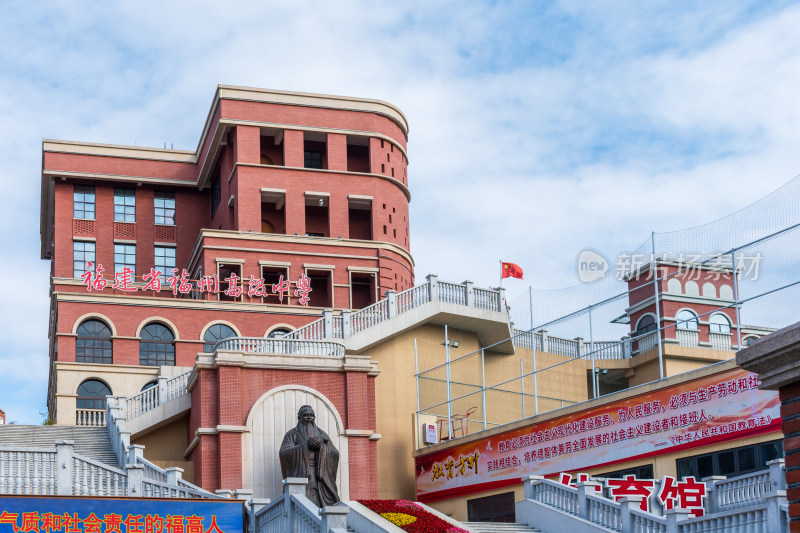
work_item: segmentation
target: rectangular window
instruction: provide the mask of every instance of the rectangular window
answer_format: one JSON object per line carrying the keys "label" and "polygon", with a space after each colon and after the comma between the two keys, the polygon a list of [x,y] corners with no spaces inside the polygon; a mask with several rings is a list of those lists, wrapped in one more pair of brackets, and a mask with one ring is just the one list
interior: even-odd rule
{"label": "rectangular window", "polygon": [[95,190],[94,186],[75,185],[73,195],[73,218],[80,219],[86,219],[95,220]]}
{"label": "rectangular window", "polygon": [[154,223],[158,225],[175,225],[175,195],[171,192],[160,192],[156,191],[154,198]]}
{"label": "rectangular window", "polygon": [[[91,262],[95,265],[95,242],[77,241],[73,241],[73,278],[79,278],[81,274],[87,271],[87,261]],[[93,267],[91,271],[95,271]]]}
{"label": "rectangular window", "polygon": [[323,168],[322,151],[304,151],[304,167],[306,168],[319,169]]}
{"label": "rectangular window", "polygon": [[114,244],[115,256],[115,274],[122,272],[123,268],[127,267],[135,272],[136,264],[136,248],[134,244]]}
{"label": "rectangular window", "polygon": [[114,188],[114,222],[126,222],[131,223],[135,222],[135,189],[126,189]]}
{"label": "rectangular window", "polygon": [[768,442],[705,454],[676,460],[677,477],[681,478],[693,475],[696,479],[714,475],[722,475],[730,477],[734,477],[765,469],[768,461],[783,457],[782,439]]}
{"label": "rectangular window", "polygon": [[173,271],[176,267],[176,251],[175,247],[155,246],[154,251],[154,268],[162,273],[162,276],[168,277],[172,275]]}

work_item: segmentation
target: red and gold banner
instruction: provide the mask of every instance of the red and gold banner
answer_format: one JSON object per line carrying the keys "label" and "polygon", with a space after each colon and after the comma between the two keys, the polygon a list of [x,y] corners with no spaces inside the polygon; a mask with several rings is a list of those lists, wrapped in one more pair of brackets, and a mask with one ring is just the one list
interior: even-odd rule
{"label": "red and gold banner", "polygon": [[773,431],[780,429],[780,403],[777,392],[758,390],[758,376],[741,369],[734,369],[670,387],[664,388],[511,431],[416,458],[416,490],[419,501],[428,501],[515,484],[525,475],[548,475],[618,463]]}

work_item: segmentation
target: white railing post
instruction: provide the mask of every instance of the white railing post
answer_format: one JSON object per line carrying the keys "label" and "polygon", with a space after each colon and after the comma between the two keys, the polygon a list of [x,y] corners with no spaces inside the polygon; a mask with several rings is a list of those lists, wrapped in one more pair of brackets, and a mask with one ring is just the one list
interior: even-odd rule
{"label": "white railing post", "polygon": [[235,499],[243,500],[247,501],[252,499],[253,491],[250,489],[245,489],[236,489],[233,493],[234,500]]}
{"label": "white railing post", "polygon": [[634,533],[634,516],[631,512],[632,510],[639,509],[644,498],[643,496],[625,496],[620,501],[620,509],[621,529],[622,533]]}
{"label": "white railing post", "polygon": [[126,464],[127,480],[127,496],[140,497],[144,497],[144,465],[138,464]]}
{"label": "white railing post", "polygon": [[72,495],[72,482],[73,460],[74,441],[70,440],[62,440],[56,441],[57,463],[57,480],[56,493],[59,495]]}
{"label": "white railing post", "polygon": [[498,307],[497,311],[502,312],[507,312],[506,301],[505,292],[505,288],[500,287],[498,291]]}
{"label": "white railing post", "polygon": [[322,314],[323,334],[323,338],[334,338],[333,323],[333,309],[324,309]]}
{"label": "white railing post", "polygon": [[596,494],[596,487],[600,487],[601,483],[590,481],[577,483],[576,487],[578,490],[578,513],[579,517],[585,520],[589,520],[589,514],[588,495],[592,494],[592,495]]}
{"label": "white railing post", "polygon": [[397,316],[397,296],[396,291],[392,290],[387,290],[385,294],[387,302],[388,317],[392,318]]}
{"label": "white railing post", "polygon": [[326,533],[334,529],[347,530],[347,516],[349,512],[349,508],[343,505],[341,506],[325,506],[320,510],[320,514],[322,521],[322,527],[321,531]]}
{"label": "white railing post", "polygon": [[145,446],[141,445],[130,445],[127,447],[128,451],[128,465],[136,465],[140,462],[139,460],[144,458],[143,453]]}
{"label": "white railing post", "polygon": [[351,320],[352,311],[348,310],[343,310],[341,314],[342,320],[342,337],[347,338],[352,335]]}
{"label": "white railing post", "polygon": [[766,463],[769,468],[770,491],[781,490],[785,490],[787,489],[785,473],[785,460],[781,458],[770,461]]}
{"label": "white railing post", "polygon": [[679,522],[686,520],[689,516],[691,510],[680,508],[673,508],[665,512],[667,524],[666,533],[679,533]]}
{"label": "white railing post", "polygon": [[621,336],[622,350],[623,358],[632,358],[632,342],[629,336]]}
{"label": "white railing post", "polygon": [[775,490],[769,492],[763,496],[766,503],[766,526],[765,531],[772,533],[782,533],[788,530],[788,524],[782,518],[781,505],[786,502],[786,490]]}
{"label": "white railing post", "polygon": [[534,482],[545,479],[544,476],[533,475],[529,475],[521,478],[524,486],[524,499],[528,500],[532,500],[534,496],[533,487]]}
{"label": "white railing post", "polygon": [[706,486],[706,513],[709,514],[720,512],[719,491],[715,489],[718,482],[727,480],[726,476],[710,476],[702,478],[702,480]]}
{"label": "white railing post", "polygon": [[548,334],[547,330],[544,329],[540,330],[540,331],[542,338],[542,351],[545,352],[549,352],[549,345]]}
{"label": "white railing post", "polygon": [[288,526],[287,531],[292,531],[295,523],[295,516],[294,505],[292,505],[292,495],[301,495],[305,496],[306,492],[306,487],[309,481],[308,478],[286,478],[282,480],[284,502],[284,513],[287,521],[284,523]]}
{"label": "white railing post", "polygon": [[466,305],[469,307],[475,307],[474,296],[473,281],[466,280],[461,283],[465,286],[466,296]]}
{"label": "white railing post", "polygon": [[435,274],[429,274],[426,278],[428,282],[429,286],[430,296],[430,300],[431,302],[439,300],[439,295],[438,276]]}
{"label": "white railing post", "polygon": [[170,467],[165,469],[167,483],[177,486],[179,482],[182,478],[182,474],[184,471],[184,469],[179,467]]}
{"label": "white railing post", "polygon": [[166,383],[168,377],[159,375],[158,378],[157,389],[158,387],[158,395],[156,399],[157,404],[155,406],[151,406],[151,408],[167,403],[167,397],[168,399],[167,391],[167,387]]}
{"label": "white railing post", "polygon": [[576,343],[576,357],[580,358],[583,352],[584,339],[581,337],[577,337],[573,339]]}

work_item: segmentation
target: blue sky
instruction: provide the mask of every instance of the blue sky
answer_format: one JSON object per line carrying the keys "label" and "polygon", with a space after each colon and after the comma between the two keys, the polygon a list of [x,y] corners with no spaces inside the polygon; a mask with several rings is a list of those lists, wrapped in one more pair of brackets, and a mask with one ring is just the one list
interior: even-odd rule
{"label": "blue sky", "polygon": [[334,2],[52,2],[2,2],[0,6],[0,177],[7,192],[3,213],[0,273],[7,282],[0,316],[4,341],[0,361],[6,380],[0,394],[0,407],[19,423],[39,423],[47,386],[48,264],[39,258],[41,138],[49,138],[194,149],[217,83],[379,98],[400,106],[410,120],[411,243],[418,281],[431,271],[452,282],[470,279],[483,286],[497,284],[500,258],[523,266],[527,280],[506,282],[512,297],[529,286],[545,289],[576,285],[575,258],[587,247],[608,255],[634,248],[651,233],[698,225],[741,208],[791,180],[800,170],[800,31],[800,5],[789,2],[397,2],[338,1]]}

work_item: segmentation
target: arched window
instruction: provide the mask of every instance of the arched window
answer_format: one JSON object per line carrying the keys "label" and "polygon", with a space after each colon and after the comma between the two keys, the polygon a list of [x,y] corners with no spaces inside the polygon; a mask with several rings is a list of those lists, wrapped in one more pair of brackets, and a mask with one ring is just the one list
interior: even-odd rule
{"label": "arched window", "polygon": [[203,337],[204,343],[203,351],[206,353],[211,353],[214,349],[214,345],[219,341],[231,337],[236,336],[236,332],[230,327],[224,324],[214,324],[207,329]]}
{"label": "arched window", "polygon": [[112,394],[107,385],[101,381],[94,379],[85,380],[78,388],[77,393],[77,409],[105,409],[106,405],[106,397]]}
{"label": "arched window", "polygon": [[286,334],[291,332],[292,331],[286,328],[276,328],[268,333],[267,338],[279,338]]}
{"label": "arched window", "polygon": [[692,330],[697,331],[699,328],[699,323],[696,315],[692,311],[684,309],[679,312],[676,316],[677,326],[678,329],[688,330]]}
{"label": "arched window", "polygon": [[142,387],[141,392],[152,388],[156,386],[157,384],[157,382],[156,381],[152,381],[147,383]]}
{"label": "arched window", "polygon": [[760,338],[756,336],[750,336],[743,339],[743,344],[746,346],[750,346],[756,341]]}
{"label": "arched window", "polygon": [[100,321],[92,319],[82,322],[77,329],[76,348],[76,361],[83,363],[91,363],[112,364],[112,350],[111,331],[107,325]]}
{"label": "arched window", "polygon": [[140,354],[140,365],[147,366],[175,366],[175,355],[174,336],[171,330],[163,324],[155,322],[145,326],[141,332],[139,348]]}
{"label": "arched window", "polygon": [[667,292],[674,294],[682,294],[682,286],[680,280],[673,278],[669,278],[667,285]]}
{"label": "arched window", "polygon": [[647,334],[656,330],[656,321],[652,315],[646,315],[640,319],[637,325],[636,334],[637,337]]}
{"label": "arched window", "polygon": [[712,315],[709,321],[709,331],[712,333],[720,333],[731,334],[731,326],[728,317],[721,313],[717,313]]}

